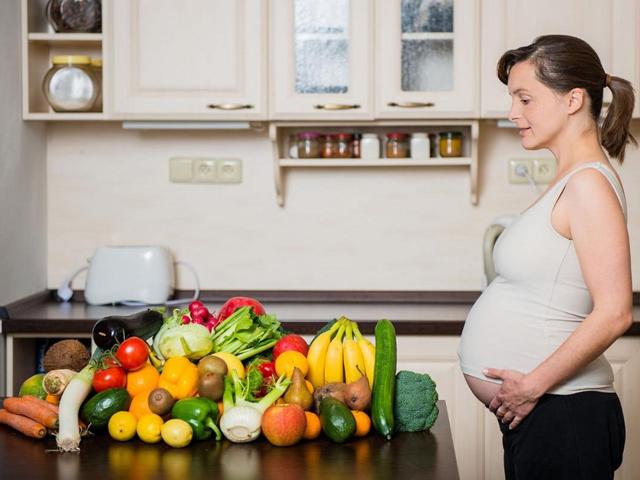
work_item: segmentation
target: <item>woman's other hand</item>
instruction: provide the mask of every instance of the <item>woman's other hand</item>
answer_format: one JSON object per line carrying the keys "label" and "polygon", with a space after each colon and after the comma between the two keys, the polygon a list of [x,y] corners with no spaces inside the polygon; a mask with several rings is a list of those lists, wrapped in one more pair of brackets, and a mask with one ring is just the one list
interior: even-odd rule
{"label": "woman's other hand", "polygon": [[483,371],[484,375],[490,378],[503,380],[501,388],[489,404],[489,409],[496,414],[502,423],[509,423],[509,429],[512,430],[531,412],[537,403],[539,397],[536,393],[536,389],[529,383],[527,375],[514,370],[500,369],[489,368]]}

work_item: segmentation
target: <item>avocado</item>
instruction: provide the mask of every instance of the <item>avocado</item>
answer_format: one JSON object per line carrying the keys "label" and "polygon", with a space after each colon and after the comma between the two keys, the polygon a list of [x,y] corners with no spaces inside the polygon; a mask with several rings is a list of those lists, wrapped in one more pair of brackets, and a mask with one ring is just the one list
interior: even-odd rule
{"label": "avocado", "polygon": [[319,413],[322,429],[325,435],[331,440],[337,443],[343,443],[353,436],[356,430],[356,422],[354,416],[346,405],[333,397],[326,397],[321,401],[320,406]]}

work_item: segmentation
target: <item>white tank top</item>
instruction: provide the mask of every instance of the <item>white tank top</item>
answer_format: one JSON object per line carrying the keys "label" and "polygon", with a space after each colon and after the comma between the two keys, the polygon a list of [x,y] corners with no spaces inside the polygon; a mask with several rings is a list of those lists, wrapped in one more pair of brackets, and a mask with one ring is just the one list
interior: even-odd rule
{"label": "white tank top", "polygon": [[[505,229],[496,242],[493,254],[497,276],[473,305],[466,320],[460,341],[458,353],[463,373],[486,381],[501,382],[484,377],[482,370],[489,367],[515,370],[525,373],[530,372],[555,351],[593,309],[592,299],[584,281],[573,242],[559,234],[550,223],[552,210],[572,175],[586,168],[594,168],[605,176],[613,187],[620,202],[626,219],[627,214],[624,193],[615,175],[601,163],[593,162],[579,166],[557,182],[534,204]],[[585,391],[613,392],[613,374],[609,362],[601,355],[568,380],[547,393],[569,394]]]}

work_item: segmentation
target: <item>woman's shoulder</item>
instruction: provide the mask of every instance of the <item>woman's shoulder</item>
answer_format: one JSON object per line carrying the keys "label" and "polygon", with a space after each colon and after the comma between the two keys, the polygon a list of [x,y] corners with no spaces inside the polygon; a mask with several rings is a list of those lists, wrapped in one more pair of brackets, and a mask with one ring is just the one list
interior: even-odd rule
{"label": "woman's shoulder", "polygon": [[597,162],[593,162],[582,167],[569,177],[567,181],[565,191],[563,195],[568,206],[582,210],[586,209],[590,210],[594,208],[618,210],[622,207],[625,210],[624,201],[624,194],[619,177],[614,171],[601,163]]}

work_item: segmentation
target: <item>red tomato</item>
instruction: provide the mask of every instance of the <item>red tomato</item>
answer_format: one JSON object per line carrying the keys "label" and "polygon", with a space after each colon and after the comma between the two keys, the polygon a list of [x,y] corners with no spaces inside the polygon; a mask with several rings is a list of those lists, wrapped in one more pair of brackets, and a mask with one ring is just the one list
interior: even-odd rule
{"label": "red tomato", "polygon": [[257,300],[249,297],[232,297],[226,301],[220,309],[217,316],[220,322],[224,321],[228,317],[236,310],[244,306],[251,306],[255,314],[259,316],[265,314],[264,306]]}
{"label": "red tomato", "polygon": [[283,337],[274,345],[273,352],[273,358],[275,359],[281,354],[286,351],[291,351],[289,350],[297,351],[301,353],[306,356],[308,352],[308,345],[306,341],[301,336],[294,334],[290,334]]}
{"label": "red tomato", "polygon": [[144,366],[148,358],[149,352],[148,344],[143,340],[137,337],[130,337],[120,344],[116,353],[116,357],[122,366],[128,371],[136,370]]}
{"label": "red tomato", "polygon": [[124,369],[120,367],[111,367],[106,369],[96,371],[92,383],[93,389],[98,392],[112,388],[124,388],[126,384],[126,373]]}

